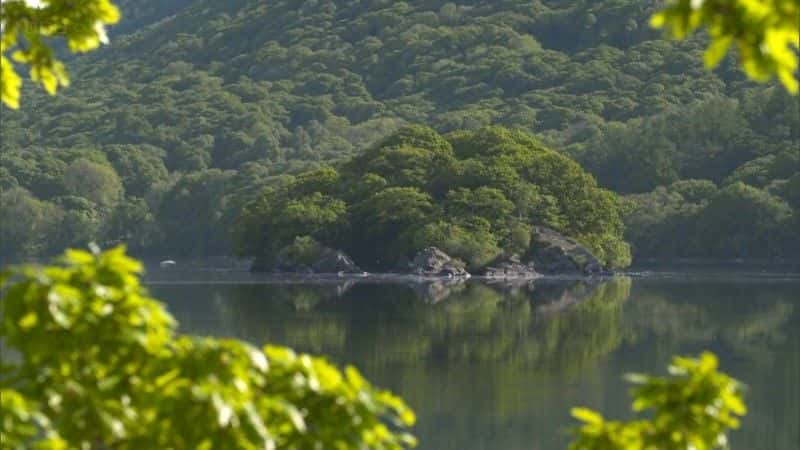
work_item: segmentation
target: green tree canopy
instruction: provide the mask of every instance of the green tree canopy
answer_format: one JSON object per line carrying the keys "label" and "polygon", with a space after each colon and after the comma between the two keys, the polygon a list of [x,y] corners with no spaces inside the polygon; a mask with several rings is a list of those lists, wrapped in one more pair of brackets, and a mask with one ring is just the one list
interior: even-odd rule
{"label": "green tree canopy", "polygon": [[63,182],[66,189],[70,194],[87,199],[104,208],[114,207],[124,193],[123,184],[115,170],[110,166],[97,163],[81,157],[72,162],[65,170]]}
{"label": "green tree canopy", "polygon": [[59,231],[59,226],[64,214],[63,210],[54,204],[37,199],[24,189],[19,187],[0,191],[0,203],[4,212],[0,216],[0,250],[4,254],[12,254],[24,256],[30,256],[42,253],[50,249],[53,242],[53,238]]}

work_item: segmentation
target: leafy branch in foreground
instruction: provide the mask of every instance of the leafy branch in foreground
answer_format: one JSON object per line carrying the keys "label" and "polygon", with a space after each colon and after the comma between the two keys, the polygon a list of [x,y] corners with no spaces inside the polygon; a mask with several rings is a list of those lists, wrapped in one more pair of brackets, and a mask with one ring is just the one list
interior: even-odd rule
{"label": "leafy branch in foreground", "polygon": [[627,380],[639,386],[633,390],[633,409],[638,412],[651,410],[651,418],[625,422],[605,420],[599,413],[585,408],[574,408],[571,414],[584,424],[576,431],[576,438],[569,450],[708,450],[727,449],[727,430],[739,428],[739,417],[747,413],[742,397],[743,386],[739,382],[718,370],[718,360],[713,354],[706,352],[698,358],[675,357],[669,369],[671,376],[666,378],[630,374]]}
{"label": "leafy branch in foreground", "polygon": [[[12,60],[16,63],[29,66],[31,80],[40,84],[51,94],[55,94],[59,86],[68,86],[69,78],[65,67],[53,54],[53,50],[45,40],[57,37],[64,38],[70,51],[76,53],[89,51],[108,41],[104,26],[116,23],[120,16],[117,8],[110,0],[7,0],[3,0],[0,10],[0,99],[6,106],[16,110],[19,106],[20,92],[22,80],[15,70]],[[10,59],[5,55],[10,52]]]}
{"label": "leafy branch in foreground", "polygon": [[2,398],[0,430],[1,449],[50,449],[83,448],[143,449],[164,448],[231,449],[317,448],[352,449],[400,449],[414,446],[415,440],[406,430],[416,421],[413,413],[396,395],[373,388],[352,366],[342,371],[320,358],[297,354],[288,348],[268,346],[262,350],[237,340],[181,336],[176,333],[176,322],[158,301],[149,297],[139,281],[140,263],[126,256],[123,246],[104,252],[67,251],[58,265],[16,267],[3,272],[0,282],[4,354],[11,356],[4,360],[0,384]]}
{"label": "leafy branch in foreground", "polygon": [[764,82],[776,75],[791,94],[798,94],[798,81],[795,77],[798,66],[798,52],[800,48],[800,0],[672,0],[666,9],[652,16],[651,24],[657,28],[666,28],[672,37],[683,39],[701,27],[707,27],[712,41],[704,57],[707,68],[715,68],[723,58],[731,45],[735,43],[739,53],[743,70],[753,80]]}

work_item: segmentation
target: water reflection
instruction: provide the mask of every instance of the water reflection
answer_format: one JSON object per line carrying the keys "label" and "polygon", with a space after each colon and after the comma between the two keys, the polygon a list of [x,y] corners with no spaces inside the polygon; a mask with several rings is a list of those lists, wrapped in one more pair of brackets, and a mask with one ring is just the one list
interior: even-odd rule
{"label": "water reflection", "polygon": [[636,280],[617,278],[603,281],[558,282],[546,280],[520,284],[467,282],[455,283],[376,284],[367,282],[306,285],[292,284],[187,284],[155,285],[151,289],[156,296],[166,299],[186,332],[240,337],[255,343],[273,342],[324,355],[338,362],[357,364],[372,380],[401,394],[418,411],[421,449],[565,449],[569,407],[582,403],[618,417],[630,414],[621,374],[632,371],[660,372],[672,354],[698,351],[707,347],[721,355],[725,368],[749,384],[751,412],[735,441],[734,449],[795,449],[798,441],[800,361],[799,283],[732,283],[728,280]]}
{"label": "water reflection", "polygon": [[[195,332],[218,334],[222,331],[255,342],[285,342],[306,351],[326,354],[338,360],[369,351],[373,354],[368,363],[372,366],[407,363],[448,364],[453,361],[490,362],[528,366],[580,366],[582,359],[606,353],[621,342],[623,328],[620,323],[621,304],[629,297],[631,281],[625,277],[604,282],[532,283],[519,285],[499,283],[490,285],[472,282],[393,284],[326,284],[308,285],[186,286],[181,288],[183,298],[195,289],[199,295],[213,298],[213,311],[205,312],[215,319],[206,330],[197,310],[198,304],[175,303],[171,305],[186,327]],[[570,358],[556,357],[569,352]],[[192,311],[182,311],[181,307],[190,307]]]}

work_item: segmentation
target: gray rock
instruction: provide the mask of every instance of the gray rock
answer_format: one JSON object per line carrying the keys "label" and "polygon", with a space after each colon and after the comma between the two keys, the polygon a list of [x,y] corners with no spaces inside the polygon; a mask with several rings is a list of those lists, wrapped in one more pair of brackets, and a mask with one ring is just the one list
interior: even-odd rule
{"label": "gray rock", "polygon": [[411,264],[411,269],[412,273],[422,276],[440,276],[452,278],[467,278],[471,275],[465,269],[465,264],[461,261],[451,257],[436,247],[428,247],[418,253]]}
{"label": "gray rock", "polygon": [[256,260],[250,270],[256,272],[263,271],[271,271],[275,273],[320,274],[337,274],[341,276],[345,274],[361,274],[362,271],[347,254],[341,251],[325,247],[320,246],[319,251],[310,258],[303,260],[298,260],[289,252],[282,250],[275,259],[273,264],[267,265],[262,261]]}
{"label": "gray rock", "polygon": [[541,276],[534,268],[534,263],[524,264],[520,263],[518,258],[513,257],[506,261],[487,267],[484,271],[484,276],[488,278],[501,278],[505,279],[510,278],[519,278],[528,279],[537,278]]}
{"label": "gray rock", "polygon": [[326,249],[317,261],[312,264],[311,268],[316,273],[340,273],[344,274],[361,273],[362,271],[348,255],[341,251],[329,249]]}
{"label": "gray rock", "polygon": [[604,271],[602,263],[586,248],[573,239],[563,235],[549,228],[537,226],[533,228],[531,248],[527,256],[539,272],[551,274],[568,274],[572,273],[583,274],[598,274]]}

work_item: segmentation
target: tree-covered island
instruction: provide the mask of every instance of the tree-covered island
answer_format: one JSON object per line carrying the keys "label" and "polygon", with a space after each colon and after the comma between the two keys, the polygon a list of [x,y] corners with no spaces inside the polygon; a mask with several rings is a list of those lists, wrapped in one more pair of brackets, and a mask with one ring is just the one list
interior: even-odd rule
{"label": "tree-covered island", "polygon": [[[594,178],[571,159],[547,148],[530,134],[500,127],[487,127],[472,131],[457,131],[442,135],[427,127],[413,126],[404,128],[337,167],[328,166],[292,177],[279,186],[270,186],[246,207],[235,227],[235,242],[239,255],[256,258],[256,268],[279,269],[290,264],[312,266],[326,248],[342,249],[362,267],[371,270],[400,270],[408,268],[417,253],[429,247],[436,247],[463,262],[469,271],[477,271],[502,261],[530,263],[538,249],[531,239],[543,235],[533,227],[546,227],[574,238],[589,249],[605,268],[625,267],[630,263],[630,251],[623,239],[623,226],[620,202],[615,194],[598,186]],[[576,261],[576,270],[598,270],[584,267],[589,261]]]}

